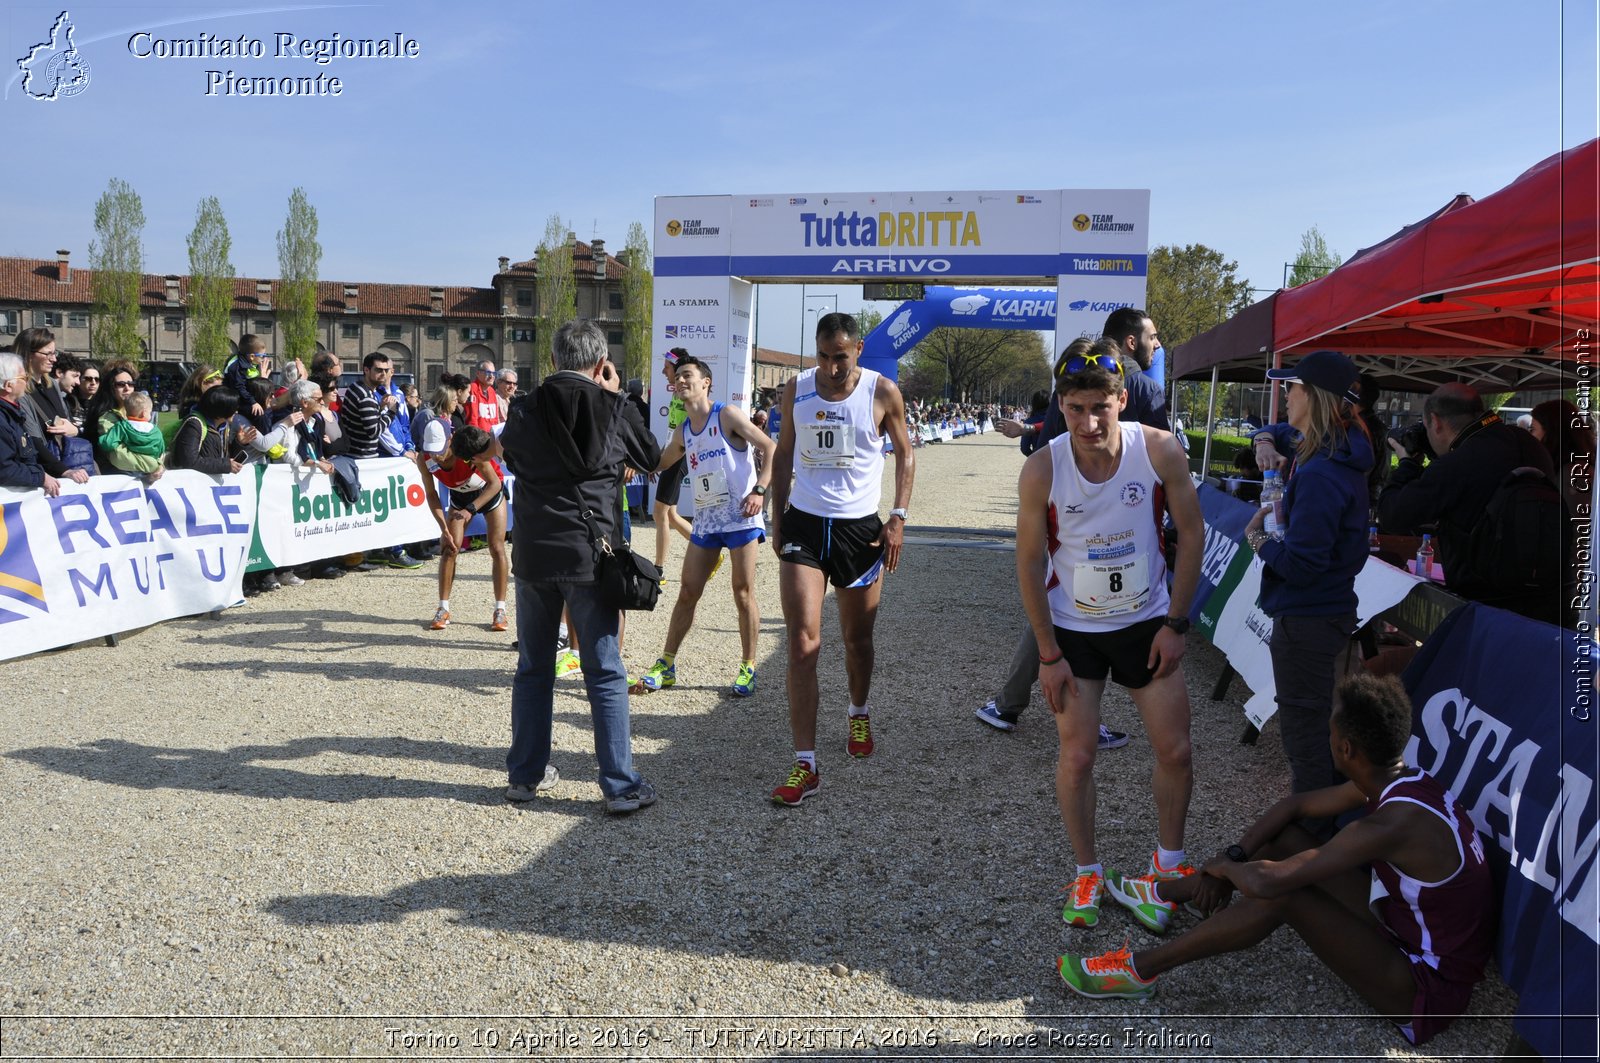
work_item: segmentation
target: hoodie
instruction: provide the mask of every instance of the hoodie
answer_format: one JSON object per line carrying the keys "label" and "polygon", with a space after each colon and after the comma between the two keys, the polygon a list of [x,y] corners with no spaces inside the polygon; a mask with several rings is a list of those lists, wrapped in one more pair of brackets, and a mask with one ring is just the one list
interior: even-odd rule
{"label": "hoodie", "polygon": [[594,582],[597,558],[573,491],[574,485],[609,544],[620,545],[622,493],[619,489],[624,467],[655,469],[661,450],[625,394],[608,392],[584,373],[565,371],[553,374],[534,391],[513,401],[500,442],[510,469],[516,476],[513,492],[513,573],[520,579],[550,582]]}
{"label": "hoodie", "polygon": [[1368,560],[1368,473],[1374,462],[1372,443],[1361,429],[1353,425],[1343,444],[1334,449],[1327,446],[1296,467],[1285,492],[1284,515],[1288,530],[1282,540],[1267,539],[1258,553],[1263,565],[1259,603],[1268,616],[1342,616],[1356,612],[1355,577]]}

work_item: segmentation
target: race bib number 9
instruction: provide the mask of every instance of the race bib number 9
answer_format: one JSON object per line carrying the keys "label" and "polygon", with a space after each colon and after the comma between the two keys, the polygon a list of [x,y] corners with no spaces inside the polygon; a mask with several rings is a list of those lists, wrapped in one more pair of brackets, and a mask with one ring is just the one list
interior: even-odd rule
{"label": "race bib number 9", "polygon": [[855,431],[848,422],[828,422],[821,424],[800,426],[798,430],[800,441],[800,457],[802,464],[809,468],[822,469],[826,468],[841,469],[852,468],[855,456]]}
{"label": "race bib number 9", "polygon": [[1117,564],[1085,563],[1077,565],[1073,574],[1073,601],[1080,613],[1092,616],[1113,616],[1135,611],[1144,605],[1150,593],[1148,558],[1136,556]]}
{"label": "race bib number 9", "polygon": [[691,476],[694,502],[697,512],[703,511],[722,506],[730,501],[730,491],[726,471],[719,467],[703,473],[696,473]]}

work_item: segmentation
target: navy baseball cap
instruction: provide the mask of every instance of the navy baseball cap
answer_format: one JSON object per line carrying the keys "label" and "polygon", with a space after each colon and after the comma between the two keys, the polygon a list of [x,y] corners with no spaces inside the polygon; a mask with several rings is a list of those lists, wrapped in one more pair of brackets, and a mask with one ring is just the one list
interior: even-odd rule
{"label": "navy baseball cap", "polygon": [[1321,350],[1307,355],[1293,366],[1270,370],[1265,374],[1269,380],[1300,382],[1327,392],[1344,401],[1355,403],[1361,399],[1356,389],[1359,372],[1352,360],[1342,353],[1330,350]]}

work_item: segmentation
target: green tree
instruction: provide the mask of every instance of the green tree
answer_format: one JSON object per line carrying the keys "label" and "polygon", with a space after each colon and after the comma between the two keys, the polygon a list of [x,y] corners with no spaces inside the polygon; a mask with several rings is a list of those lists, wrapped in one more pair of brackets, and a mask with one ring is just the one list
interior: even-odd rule
{"label": "green tree", "polygon": [[986,401],[998,398],[1009,375],[1016,373],[1026,378],[1029,366],[1036,361],[1048,373],[1042,335],[1038,333],[1004,330],[939,327],[930,331],[902,361],[909,360],[908,377],[920,398],[947,398],[955,402]]}
{"label": "green tree", "polygon": [[653,271],[647,231],[640,221],[630,224],[623,255],[627,268],[622,280],[624,311],[624,348],[625,374],[628,379],[649,377],[652,361]]}
{"label": "green tree", "polygon": [[1317,225],[1313,226],[1302,235],[1300,250],[1293,262],[1287,286],[1295,287],[1320,277],[1338,267],[1343,261],[1341,254],[1329,248]]}
{"label": "green tree", "polygon": [[96,204],[94,218],[96,237],[89,245],[89,262],[92,270],[95,316],[91,339],[92,352],[101,359],[121,357],[138,364],[142,360],[143,346],[139,333],[140,297],[143,278],[142,232],[145,222],[141,198],[128,183],[113,177]]}
{"label": "green tree", "polygon": [[552,214],[547,220],[544,236],[537,248],[537,283],[536,352],[547,357],[552,349],[552,338],[560,327],[576,318],[576,286],[573,250],[575,236],[559,215]]}
{"label": "green tree", "polygon": [[231,239],[223,211],[217,197],[206,197],[198,205],[194,227],[188,237],[189,267],[188,315],[194,337],[193,348],[194,360],[219,369],[226,364],[229,354],[228,332],[234,300],[235,269],[230,260]]}
{"label": "green tree", "polygon": [[277,314],[283,338],[283,352],[286,360],[298,359],[308,365],[317,349],[317,284],[322,250],[317,238],[318,218],[303,189],[297,186],[291,194],[284,228],[277,233],[280,282],[277,297]]}
{"label": "green tree", "polygon": [[1149,258],[1146,309],[1157,325],[1163,345],[1169,351],[1249,306],[1252,300],[1248,281],[1237,276],[1238,264],[1225,259],[1221,252],[1199,244],[1184,247],[1162,246],[1153,249]]}
{"label": "green tree", "polygon": [[871,307],[864,307],[855,314],[860,335],[863,339],[867,336],[881,323],[883,316],[879,311]]}

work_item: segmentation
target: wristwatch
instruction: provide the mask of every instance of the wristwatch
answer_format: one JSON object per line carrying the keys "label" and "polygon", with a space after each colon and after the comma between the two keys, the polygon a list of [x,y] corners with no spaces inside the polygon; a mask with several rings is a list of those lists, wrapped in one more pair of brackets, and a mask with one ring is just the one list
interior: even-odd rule
{"label": "wristwatch", "polygon": [[898,517],[903,521],[908,520],[908,512],[906,508],[896,507],[889,510],[889,518]]}
{"label": "wristwatch", "polygon": [[752,488],[751,493],[761,496],[765,496],[768,492],[767,488],[758,484]]}
{"label": "wristwatch", "polygon": [[1248,854],[1241,845],[1236,843],[1228,846],[1224,853],[1231,862],[1248,862]]}
{"label": "wristwatch", "polygon": [[1181,616],[1177,617],[1168,616],[1164,621],[1165,625],[1179,635],[1186,635],[1192,626],[1189,618]]}
{"label": "wristwatch", "polygon": [[1269,537],[1265,531],[1258,530],[1258,531],[1251,533],[1247,536],[1247,545],[1251,548],[1253,552],[1259,553],[1260,548],[1265,544]]}

